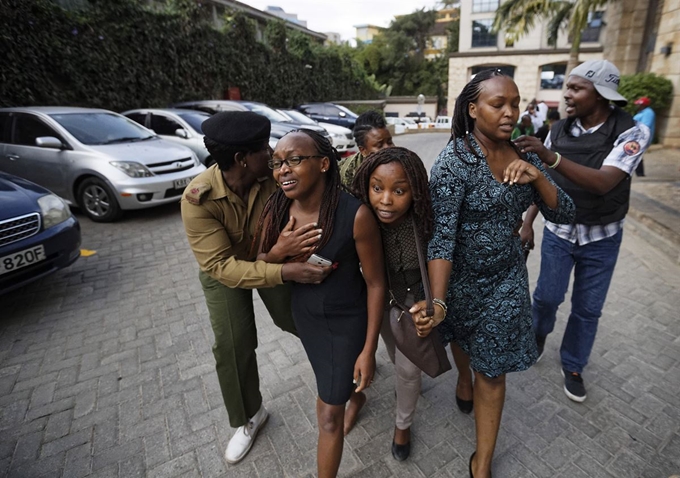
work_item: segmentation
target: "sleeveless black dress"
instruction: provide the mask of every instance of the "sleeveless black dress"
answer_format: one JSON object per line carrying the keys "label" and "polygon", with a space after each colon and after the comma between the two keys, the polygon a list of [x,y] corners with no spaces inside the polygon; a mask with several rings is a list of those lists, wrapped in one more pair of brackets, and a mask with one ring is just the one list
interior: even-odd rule
{"label": "sleeveless black dress", "polygon": [[325,403],[333,405],[345,405],[354,389],[353,374],[355,363],[365,344],[367,325],[367,300],[366,285],[360,270],[353,234],[355,216],[362,203],[351,195],[341,191],[334,221],[333,234],[328,243],[315,253],[339,264],[321,284],[307,284],[293,283],[292,310],[296,327],[315,374],[319,398]]}

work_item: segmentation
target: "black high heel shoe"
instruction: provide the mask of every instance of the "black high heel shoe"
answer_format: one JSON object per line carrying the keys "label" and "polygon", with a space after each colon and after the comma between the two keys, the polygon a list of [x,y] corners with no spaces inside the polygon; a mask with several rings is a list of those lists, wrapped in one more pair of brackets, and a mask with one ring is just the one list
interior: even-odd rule
{"label": "black high heel shoe", "polygon": [[469,414],[472,412],[474,403],[473,400],[464,400],[458,397],[456,393],[455,400],[456,398],[456,403],[460,411],[465,414]]}

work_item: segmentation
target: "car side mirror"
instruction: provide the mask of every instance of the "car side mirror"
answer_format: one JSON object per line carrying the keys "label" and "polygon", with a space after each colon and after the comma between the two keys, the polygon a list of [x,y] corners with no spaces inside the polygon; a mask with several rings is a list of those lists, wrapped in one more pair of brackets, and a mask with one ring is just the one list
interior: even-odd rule
{"label": "car side mirror", "polygon": [[62,142],[56,137],[45,136],[36,138],[35,142],[36,146],[43,148],[56,149],[63,149],[64,146]]}
{"label": "car side mirror", "polygon": [[185,129],[181,128],[177,129],[176,129],[174,135],[184,139],[188,139],[189,138],[189,134],[188,133]]}
{"label": "car side mirror", "polygon": [[344,118],[346,117],[346,113],[342,111],[341,110],[338,114],[339,117]]}

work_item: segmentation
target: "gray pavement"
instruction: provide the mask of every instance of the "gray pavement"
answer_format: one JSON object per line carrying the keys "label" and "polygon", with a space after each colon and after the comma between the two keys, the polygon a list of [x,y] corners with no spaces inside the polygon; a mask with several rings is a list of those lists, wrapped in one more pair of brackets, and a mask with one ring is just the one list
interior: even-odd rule
{"label": "gray pavement", "polygon": [[[308,477],[316,472],[315,380],[299,341],[274,327],[255,294],[259,339],[258,355],[263,393],[271,417],[248,457],[238,466],[228,466],[222,456],[231,433],[214,371],[212,333],[197,276],[197,267],[186,242],[177,205],[130,213],[116,224],[96,224],[81,216],[84,248],[97,251],[94,256],[81,258],[72,267],[0,299],[0,476],[25,477],[51,476],[150,477]],[[563,393],[557,349],[570,304],[563,305],[555,334],[548,339],[545,358],[529,371],[508,376],[507,400],[492,473],[497,477],[634,477],[667,478],[680,470],[680,266],[628,226],[589,368],[584,372],[589,397],[583,405],[569,401]],[[455,407],[455,371],[433,380],[425,376],[413,433],[413,450],[410,460],[398,464],[389,454],[394,420],[394,370],[381,346],[378,355],[378,374],[356,427],[346,439],[341,476],[372,477],[466,477],[468,459],[474,448],[474,421]],[[446,141],[445,133],[399,136],[394,142],[414,149],[430,163]],[[528,259],[529,275],[535,283],[540,257],[535,251]]]}

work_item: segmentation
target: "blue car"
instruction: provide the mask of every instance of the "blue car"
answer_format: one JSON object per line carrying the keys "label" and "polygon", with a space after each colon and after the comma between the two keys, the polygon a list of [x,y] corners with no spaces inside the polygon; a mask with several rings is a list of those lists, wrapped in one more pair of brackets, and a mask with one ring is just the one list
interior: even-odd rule
{"label": "blue car", "polygon": [[71,213],[65,201],[48,190],[31,182],[12,175],[0,172],[0,295],[16,289],[65,267],[76,261],[80,255],[81,233],[79,222]]}

